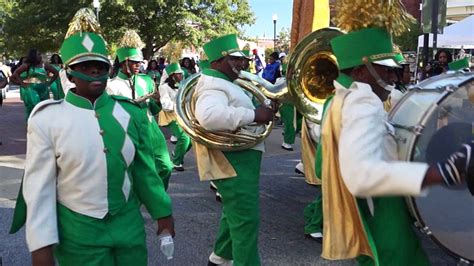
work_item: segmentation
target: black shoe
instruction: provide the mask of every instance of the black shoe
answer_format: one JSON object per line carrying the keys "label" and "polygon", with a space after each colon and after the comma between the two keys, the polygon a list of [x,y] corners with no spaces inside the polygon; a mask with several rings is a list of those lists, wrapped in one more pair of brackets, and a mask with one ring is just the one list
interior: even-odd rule
{"label": "black shoe", "polygon": [[217,192],[216,193],[216,198],[215,196],[216,201],[221,202],[222,202],[222,198],[220,194]]}
{"label": "black shoe", "polygon": [[212,262],[209,260],[208,259],[208,264],[206,265],[211,266],[217,266],[219,265]]}

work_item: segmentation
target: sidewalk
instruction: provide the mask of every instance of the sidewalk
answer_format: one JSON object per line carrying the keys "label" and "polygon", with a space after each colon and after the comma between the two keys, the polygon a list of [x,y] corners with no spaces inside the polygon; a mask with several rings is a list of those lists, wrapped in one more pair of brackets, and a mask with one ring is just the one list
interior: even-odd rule
{"label": "sidewalk", "polygon": [[0,208],[12,208],[13,209],[23,174],[24,162],[26,150],[26,133],[23,110],[23,104],[20,99],[19,90],[16,88],[7,92],[7,97],[0,109],[0,139],[1,143],[0,148]]}

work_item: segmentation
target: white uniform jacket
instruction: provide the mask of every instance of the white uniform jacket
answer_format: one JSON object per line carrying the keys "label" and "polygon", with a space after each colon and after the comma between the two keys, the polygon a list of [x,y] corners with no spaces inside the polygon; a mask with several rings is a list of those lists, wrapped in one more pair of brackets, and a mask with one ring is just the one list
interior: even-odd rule
{"label": "white uniform jacket", "polygon": [[[223,74],[215,70],[209,69],[205,69],[202,74],[196,86],[195,92],[197,95],[196,107],[195,112],[196,118],[201,125],[205,128],[212,131],[234,131],[239,128],[251,124],[255,118],[254,106],[250,97],[244,92],[242,88],[232,82]],[[264,151],[264,144],[262,142],[251,149]]]}
{"label": "white uniform jacket", "polygon": [[168,83],[164,83],[159,86],[160,100],[162,106],[162,110],[167,112],[171,112],[174,111],[175,107],[174,106],[176,101],[176,97],[179,90],[171,88]]}
{"label": "white uniform jacket", "polygon": [[[339,143],[339,157],[341,174],[347,187],[352,194],[359,197],[367,197],[385,195],[420,195],[421,187],[428,165],[424,163],[398,161],[397,144],[394,138],[394,128],[387,121],[387,114],[383,108],[383,104],[377,95],[373,93],[371,86],[365,83],[353,82],[349,90],[351,91],[345,99],[342,108],[342,125]],[[345,88],[335,80],[336,94],[341,93]]]}

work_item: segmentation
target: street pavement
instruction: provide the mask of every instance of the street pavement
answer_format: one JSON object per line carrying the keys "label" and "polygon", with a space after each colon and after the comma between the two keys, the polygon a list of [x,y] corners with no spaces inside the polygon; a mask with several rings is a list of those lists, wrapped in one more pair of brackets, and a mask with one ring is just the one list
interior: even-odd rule
{"label": "street pavement", "polygon": [[[303,208],[320,193],[319,188],[307,184],[302,176],[295,174],[294,168],[300,157],[300,138],[296,139],[295,150],[291,152],[281,149],[282,129],[276,127],[266,142],[266,151],[262,164],[260,187],[261,214],[259,243],[262,265],[355,265],[355,260],[341,261],[328,261],[320,258],[321,244],[304,237]],[[156,235],[156,223],[152,221],[144,209],[142,211],[146,221],[147,240],[149,251],[149,265],[207,265],[207,258],[212,251],[221,211],[221,204],[215,201],[215,195],[209,188],[209,182],[199,182],[195,161],[194,154],[191,150],[185,157],[185,172],[173,172],[168,192],[172,199],[176,230],[174,259],[168,261],[160,254],[159,241]],[[0,110],[0,188],[0,266],[31,265],[31,260],[25,243],[24,229],[13,235],[8,234],[14,207],[23,172],[26,149],[25,124],[22,104],[17,90],[11,90]],[[433,265],[454,265],[455,261],[426,237],[420,234],[423,245]],[[168,143],[171,152],[174,146]],[[169,131],[163,129],[167,137]]]}

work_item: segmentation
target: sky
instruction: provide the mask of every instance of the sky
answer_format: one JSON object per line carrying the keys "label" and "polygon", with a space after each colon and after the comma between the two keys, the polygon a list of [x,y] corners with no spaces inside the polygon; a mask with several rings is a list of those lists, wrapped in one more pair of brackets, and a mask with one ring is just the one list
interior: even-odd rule
{"label": "sky", "polygon": [[293,1],[291,0],[248,0],[250,6],[256,18],[255,24],[251,26],[244,26],[245,36],[250,37],[254,37],[258,36],[261,37],[265,34],[266,37],[273,38],[273,29],[274,27],[272,18],[273,14],[277,14],[278,20],[277,18],[276,28],[277,36],[283,27],[286,28],[290,28],[291,26],[292,9]]}

